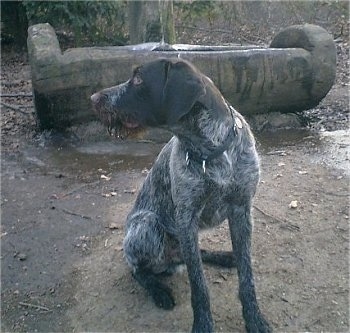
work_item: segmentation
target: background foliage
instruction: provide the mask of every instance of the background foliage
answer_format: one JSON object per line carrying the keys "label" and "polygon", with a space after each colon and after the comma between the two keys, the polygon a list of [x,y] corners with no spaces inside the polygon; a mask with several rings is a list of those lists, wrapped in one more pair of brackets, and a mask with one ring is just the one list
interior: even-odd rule
{"label": "background foliage", "polygon": [[[267,44],[275,34],[284,27],[294,24],[310,23],[320,25],[333,34],[334,38],[349,38],[349,1],[271,1],[210,1],[189,0],[185,1],[173,1],[173,18],[177,43],[200,43],[205,44],[240,43]],[[131,19],[128,15],[128,1],[115,0],[111,1],[24,1],[1,1],[2,16],[1,21],[1,40],[21,40],[21,44],[25,38],[19,38],[19,34],[24,35],[28,25],[47,22],[55,28],[63,48],[76,46],[107,45],[119,45],[128,44],[130,39],[130,25]],[[150,21],[157,20],[156,24],[142,23],[143,29],[158,27],[158,31],[144,32],[141,42],[161,41],[161,28],[159,24],[159,13],[154,4],[161,6],[163,1],[143,1],[142,9],[146,18]],[[25,28],[19,29],[24,24]],[[18,13],[16,18],[14,12]]]}
{"label": "background foliage", "polygon": [[75,45],[80,46],[86,44],[97,44],[101,45],[108,44],[118,45],[127,43],[126,35],[127,35],[125,20],[125,13],[126,1],[23,1],[27,14],[28,20],[30,25],[44,22],[50,23],[61,35],[63,39],[65,35],[67,41],[70,37],[74,39]]}

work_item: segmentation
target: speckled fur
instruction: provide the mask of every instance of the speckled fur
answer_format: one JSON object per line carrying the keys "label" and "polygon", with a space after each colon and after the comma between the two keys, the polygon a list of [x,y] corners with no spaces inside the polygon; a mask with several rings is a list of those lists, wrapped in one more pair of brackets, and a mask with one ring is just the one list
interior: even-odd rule
{"label": "speckled fur", "polygon": [[[139,193],[133,208],[127,218],[124,246],[125,258],[132,269],[134,277],[151,295],[158,306],[170,310],[175,304],[171,291],[159,278],[159,273],[170,271],[174,265],[182,262],[186,264],[191,287],[191,298],[194,317],[192,332],[210,332],[214,330],[208,291],[202,266],[201,252],[198,245],[198,233],[200,229],[214,227],[228,219],[234,252],[232,256],[235,260],[239,278],[239,293],[247,332],[271,332],[270,327],[260,311],[256,299],[250,252],[252,227],[251,208],[253,199],[259,179],[259,161],[255,146],[254,138],[244,118],[228,104],[211,81],[190,64],[178,59],[161,59],[140,67],[140,74],[144,84],[153,84],[146,80],[155,72],[165,76],[163,90],[159,94],[167,95],[167,87],[172,86],[172,93],[180,99],[189,99],[188,110],[174,110],[182,114],[174,121],[163,120],[151,125],[169,129],[175,134],[158,156]],[[222,145],[228,134],[238,122],[238,117],[242,125],[237,128],[236,135],[224,153],[206,163],[205,167],[195,159],[186,160],[186,154],[190,151],[199,156]],[[107,109],[113,109],[117,118],[126,89],[124,84],[121,89],[115,88],[116,103]],[[140,91],[140,87],[129,87],[135,90],[136,99]],[[188,89],[193,89],[194,93],[187,98]],[[207,257],[207,253],[202,251],[203,262]],[[147,102],[153,104],[154,96]],[[161,112],[155,108],[154,113]],[[149,92],[154,87],[148,87]],[[164,105],[168,105],[165,99]]]}

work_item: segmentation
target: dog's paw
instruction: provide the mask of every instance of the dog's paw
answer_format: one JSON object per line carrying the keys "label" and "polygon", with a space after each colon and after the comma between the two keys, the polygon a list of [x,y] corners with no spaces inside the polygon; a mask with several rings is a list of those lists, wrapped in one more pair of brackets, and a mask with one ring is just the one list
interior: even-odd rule
{"label": "dog's paw", "polygon": [[246,329],[248,333],[270,333],[272,332],[272,328],[262,314],[257,314],[259,315],[254,316],[254,318],[246,321]]}
{"label": "dog's paw", "polygon": [[164,285],[158,285],[157,287],[153,289],[151,293],[152,295],[153,300],[157,307],[167,310],[170,310],[174,308],[175,304],[176,304],[173,296],[172,295],[171,289]]}

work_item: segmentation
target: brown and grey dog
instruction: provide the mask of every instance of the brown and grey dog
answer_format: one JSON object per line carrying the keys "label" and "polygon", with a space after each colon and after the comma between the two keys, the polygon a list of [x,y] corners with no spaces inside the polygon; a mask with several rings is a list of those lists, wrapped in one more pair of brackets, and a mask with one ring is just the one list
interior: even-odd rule
{"label": "brown and grey dog", "polygon": [[[124,127],[131,128],[148,126],[168,129],[175,135],[162,150],[146,179],[133,207],[127,218],[124,251],[126,259],[133,271],[134,278],[149,292],[157,306],[166,309],[172,309],[175,304],[170,288],[161,281],[161,273],[170,273],[176,264],[186,263],[191,288],[191,298],[194,318],[192,332],[212,332],[214,328],[207,285],[203,271],[202,262],[216,263],[228,267],[237,267],[239,282],[239,295],[242,305],[247,332],[270,332],[271,328],[260,311],[257,303],[251,262],[252,202],[259,179],[259,162],[252,133],[243,117],[226,101],[210,79],[197,70],[192,64],[180,59],[158,59],[135,69],[131,78],[123,84],[97,92],[91,98],[97,113],[109,129]],[[198,230],[215,226],[228,219],[233,252],[210,252],[198,249]]]}

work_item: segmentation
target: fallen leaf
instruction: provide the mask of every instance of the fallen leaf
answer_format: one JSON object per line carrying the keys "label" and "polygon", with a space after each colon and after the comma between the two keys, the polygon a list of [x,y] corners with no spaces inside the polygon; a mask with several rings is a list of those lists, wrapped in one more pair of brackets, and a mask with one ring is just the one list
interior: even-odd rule
{"label": "fallen leaf", "polygon": [[119,225],[117,223],[113,222],[109,224],[108,228],[111,229],[119,229]]}
{"label": "fallen leaf", "polygon": [[299,171],[298,173],[301,175],[309,174],[308,173],[308,171]]}
{"label": "fallen leaf", "polygon": [[23,253],[18,253],[16,257],[21,261],[23,261],[27,259],[27,255]]}
{"label": "fallen leaf", "polygon": [[146,168],[144,168],[141,172],[141,174],[146,175],[150,172],[150,170]]}
{"label": "fallen leaf", "polygon": [[124,190],[124,193],[134,194],[136,191],[135,189],[132,189],[128,190]]}
{"label": "fallen leaf", "polygon": [[296,200],[294,200],[290,202],[289,207],[289,208],[294,209],[298,207],[298,201]]}
{"label": "fallen leaf", "polygon": [[223,283],[223,281],[219,279],[217,279],[212,282],[215,284],[219,284]]}

